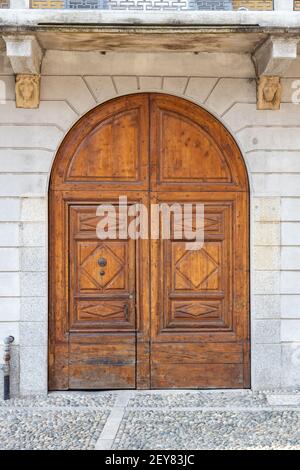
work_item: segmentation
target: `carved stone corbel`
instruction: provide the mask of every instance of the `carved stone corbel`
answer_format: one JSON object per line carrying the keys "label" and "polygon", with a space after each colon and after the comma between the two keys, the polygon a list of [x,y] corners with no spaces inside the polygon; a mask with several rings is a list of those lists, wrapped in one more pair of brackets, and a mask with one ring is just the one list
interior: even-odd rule
{"label": "carved stone corbel", "polygon": [[275,77],[269,76],[262,76],[258,79],[257,94],[257,109],[262,110],[275,110],[280,109],[281,97],[281,88],[280,77],[274,76]]}
{"label": "carved stone corbel", "polygon": [[39,107],[40,93],[40,75],[43,52],[35,36],[31,35],[24,35],[20,36],[2,36],[6,43],[6,52],[16,77],[16,83],[15,87],[16,97],[16,106],[22,108],[28,108],[30,109]]}
{"label": "carved stone corbel", "polygon": [[30,109],[39,107],[40,93],[40,75],[18,74],[16,77],[15,91],[16,97],[16,107]]}
{"label": "carved stone corbel", "polygon": [[260,46],[255,51],[252,56],[255,67],[257,78],[257,109],[262,110],[275,110],[280,109],[281,97],[281,85],[280,80],[291,64],[297,57],[297,46],[299,39],[297,38],[284,38],[271,36]]}

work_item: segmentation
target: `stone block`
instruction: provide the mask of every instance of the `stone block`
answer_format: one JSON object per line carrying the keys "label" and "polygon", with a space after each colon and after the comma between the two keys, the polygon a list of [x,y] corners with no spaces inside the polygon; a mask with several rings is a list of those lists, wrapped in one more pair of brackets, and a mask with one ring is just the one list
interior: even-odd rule
{"label": "stone block", "polygon": [[255,246],[253,253],[253,266],[255,270],[280,270],[280,248],[272,246]]}
{"label": "stone block", "polygon": [[92,92],[96,99],[98,103],[100,103],[113,98],[116,96],[116,90],[113,83],[111,76],[85,76],[85,80],[89,88]]}
{"label": "stone block", "polygon": [[[261,320],[255,319],[252,329],[252,342],[256,344],[269,344],[280,343],[280,324],[281,324],[280,320],[275,320],[271,319]],[[255,346],[253,349],[257,348]]]}
{"label": "stone block", "polygon": [[31,322],[27,321],[20,323],[20,346],[24,347],[35,346],[47,346],[47,324],[43,322]]}
{"label": "stone block", "polygon": [[252,350],[252,390],[264,390],[280,388],[281,384],[281,344],[257,344]]}
{"label": "stone block", "polygon": [[[285,221],[300,221],[300,198],[282,198],[281,203],[282,220]],[[300,153],[298,157],[298,154],[297,157],[300,161]],[[300,172],[300,167],[299,170]]]}
{"label": "stone block", "polygon": [[18,271],[20,266],[19,259],[19,250],[16,248],[0,248],[0,271]]}
{"label": "stone block", "polygon": [[0,164],[1,172],[10,173],[47,173],[50,171],[53,158],[53,151],[36,149],[0,149]]}
{"label": "stone block", "polygon": [[253,229],[254,238],[253,236],[255,246],[276,246],[280,244],[280,224],[275,222],[271,223],[267,223],[263,222],[264,223],[255,222]]}
{"label": "stone block", "polygon": [[[237,106],[237,113],[240,114],[238,105],[241,103],[252,103],[248,109],[255,109],[256,103],[256,81],[252,79],[221,78],[213,90],[207,101],[208,106],[219,115],[222,115],[233,106],[234,110]],[[223,119],[227,122],[227,117],[229,114],[229,120],[233,119],[232,118],[231,108],[230,111],[224,115]]]}
{"label": "stone block", "polygon": [[15,223],[0,223],[0,246],[9,247],[19,246],[20,241],[19,238],[19,224]]}
{"label": "stone block", "polygon": [[21,300],[21,314],[20,312],[22,322],[42,322],[46,323],[48,314],[48,305],[46,297],[22,297]]}
{"label": "stone block", "polygon": [[279,294],[280,290],[280,273],[275,271],[255,271],[253,278],[253,294]]}
{"label": "stone block", "polygon": [[[96,105],[96,103],[84,80],[79,76],[61,76],[61,68],[60,72],[54,76],[42,76],[41,83],[41,100],[64,100],[71,105],[72,108],[80,115],[84,113]],[[78,70],[81,70],[79,63],[79,67],[74,75],[78,74]]]}
{"label": "stone block", "polygon": [[9,100],[15,100],[15,81],[14,76],[1,76],[1,72],[0,75],[0,105],[4,104]]}
{"label": "stone block", "polygon": [[281,268],[284,270],[300,270],[300,247],[282,247],[281,252]]}
{"label": "stone block", "polygon": [[234,131],[238,131],[238,130],[248,126],[277,126],[292,125],[296,122],[299,122],[299,115],[294,105],[289,103],[281,105],[280,109],[278,109],[276,113],[271,112],[274,110],[264,110],[264,113],[261,113],[261,109],[257,109],[255,104],[251,103],[236,103],[223,117],[225,121]]}
{"label": "stone block", "polygon": [[44,198],[24,198],[21,202],[21,220],[24,221],[34,222],[39,221],[45,221],[47,217],[47,200]]}
{"label": "stone block", "polygon": [[284,318],[296,318],[300,319],[300,295],[281,295],[280,299],[281,301],[281,317]]}
{"label": "stone block", "polygon": [[275,295],[255,295],[252,297],[251,310],[253,316],[258,319],[271,318],[275,319],[280,317],[281,308],[280,299],[280,295],[279,294]]}
{"label": "stone block", "polygon": [[18,297],[20,294],[20,280],[19,273],[11,272],[4,272],[6,273],[1,272],[0,275],[0,296],[7,297]]}
{"label": "stone block", "polygon": [[10,322],[8,321],[16,322],[20,320],[20,298],[16,298],[2,297],[4,298],[0,298],[0,322]]}
{"label": "stone block", "polygon": [[[295,393],[287,393],[285,390],[285,393],[276,393],[268,394],[267,397],[268,404],[275,407],[284,406],[290,406],[294,407],[296,406],[300,406],[300,395]],[[284,387],[286,382],[286,377],[284,377],[282,382]]]}
{"label": "stone block", "polygon": [[1,146],[10,148],[13,147],[35,148],[55,150],[63,138],[64,132],[54,125],[45,126],[33,125],[19,125],[17,128],[13,126],[2,125],[0,128],[0,136]]}
{"label": "stone block", "polygon": [[300,344],[300,319],[282,319],[281,324],[281,341],[284,342],[299,342]]}
{"label": "stone block", "polygon": [[251,176],[252,181],[253,195],[262,197],[269,196],[281,196],[281,176],[283,175],[277,174],[268,174],[256,173]]}
{"label": "stone block", "polygon": [[253,198],[254,217],[255,221],[264,222],[275,222],[280,221],[281,215],[280,197],[263,197],[261,198]]}
{"label": "stone block", "polygon": [[283,151],[288,150],[293,150],[296,148],[300,148],[300,135],[298,128],[280,127],[280,126],[276,128],[276,132],[274,132],[274,128],[270,127],[252,127],[247,127],[240,130],[237,134],[243,150],[245,152],[254,151],[270,150],[268,151],[282,149]]}
{"label": "stone block", "polygon": [[21,242],[23,246],[35,246],[46,247],[47,233],[46,224],[37,222],[35,223],[26,222],[22,223],[21,230]]}
{"label": "stone block", "polygon": [[47,192],[47,188],[48,180],[47,175],[36,174],[0,174],[0,189],[1,195],[6,196],[44,196]]}
{"label": "stone block", "polygon": [[217,78],[210,78],[190,77],[185,93],[185,96],[192,99],[197,102],[202,103],[207,99],[217,82]]}
{"label": "stone block", "polygon": [[19,221],[20,217],[20,200],[16,198],[0,198],[0,221],[8,221],[6,222],[15,221]]}
{"label": "stone block", "polygon": [[300,172],[300,151],[294,151],[293,152],[287,151],[278,151],[275,150],[271,151],[264,151],[252,152],[247,155],[247,161],[252,172],[259,173],[286,173],[288,169],[288,173],[296,173]]}
{"label": "stone block", "polygon": [[0,121],[1,124],[7,124],[11,123],[16,124],[26,124],[30,123],[39,124],[44,124],[57,126],[65,130],[69,129],[74,121],[79,117],[68,104],[67,102],[61,101],[41,101],[38,108],[34,109],[28,109],[16,108],[14,101],[9,101],[1,106]]}
{"label": "stone block", "polygon": [[47,346],[29,347],[24,347],[20,347],[20,367],[22,372],[20,378],[20,391],[21,395],[27,395],[41,393],[47,393]]}
{"label": "stone block", "polygon": [[40,271],[45,271],[47,268],[47,255],[44,247],[27,247],[21,249],[21,271],[29,271],[33,272]]}
{"label": "stone block", "polygon": [[281,271],[281,293],[284,294],[300,294],[300,271]]}
{"label": "stone block", "polygon": [[45,297],[47,294],[47,277],[46,273],[40,272],[24,272],[20,274],[21,278],[21,295],[24,297],[35,297],[33,296],[41,297]]}
{"label": "stone block", "polygon": [[296,245],[300,245],[300,223],[298,222],[283,222],[281,225],[281,235],[282,245],[290,245],[294,246]]}
{"label": "stone block", "polygon": [[140,76],[139,78],[138,76],[139,88],[142,90],[162,90],[162,87],[163,81],[162,77],[144,76]]}
{"label": "stone block", "polygon": [[289,344],[282,344],[282,379],[282,387],[289,389],[300,389],[300,342],[297,343]]}
{"label": "stone block", "polygon": [[296,174],[282,174],[276,173],[274,174],[254,174],[252,177],[254,193],[255,195],[268,196],[300,196],[300,175]]}
{"label": "stone block", "polygon": [[187,85],[187,81],[188,81],[187,77],[164,77],[163,82],[163,90],[167,93],[173,93],[177,95],[183,95]]}
{"label": "stone block", "polygon": [[114,82],[117,89],[118,94],[123,95],[121,94],[132,93],[138,91],[138,84],[137,77],[131,76],[118,76],[114,77]]}

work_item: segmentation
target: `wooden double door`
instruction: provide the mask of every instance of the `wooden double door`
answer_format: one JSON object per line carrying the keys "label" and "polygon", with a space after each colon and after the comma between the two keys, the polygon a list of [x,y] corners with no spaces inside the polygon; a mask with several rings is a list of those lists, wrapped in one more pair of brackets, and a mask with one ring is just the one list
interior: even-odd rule
{"label": "wooden double door", "polygon": [[[51,177],[49,205],[50,227],[49,384],[49,389],[212,388],[249,388],[248,197],[248,182],[243,160],[238,147],[226,129],[208,112],[185,100],[162,94],[135,94],[110,101],[96,108],[83,117],[66,136],[56,156]],[[185,203],[204,205],[204,243],[201,249],[190,250],[184,234],[177,236],[174,212],[170,211],[170,237],[163,238],[161,216],[157,236],[151,238],[151,206],[162,203],[184,209]],[[148,237],[135,237],[123,228],[133,223],[137,202],[147,208]],[[97,229],[104,215],[99,215],[98,206],[104,204],[109,207],[109,216],[115,229],[115,236],[104,240],[97,237]],[[127,196],[128,207],[119,204],[119,196]]]}

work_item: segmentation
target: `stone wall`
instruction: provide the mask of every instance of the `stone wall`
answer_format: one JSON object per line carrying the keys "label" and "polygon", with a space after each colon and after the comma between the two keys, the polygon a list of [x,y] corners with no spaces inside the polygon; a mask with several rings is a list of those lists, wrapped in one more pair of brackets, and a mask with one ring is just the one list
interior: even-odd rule
{"label": "stone wall", "polygon": [[256,89],[253,65],[249,56],[234,54],[209,54],[175,53],[153,54],[78,52],[48,51],[43,62],[40,109],[34,110],[16,109],[14,99],[14,77],[6,59],[0,55],[0,295],[0,343],[7,334],[14,335],[12,383],[14,392],[20,387],[21,394],[47,391],[47,196],[49,176],[56,151],[66,132],[86,111],[113,97],[140,91],[155,91],[173,94],[194,101],[216,115],[230,130],[240,146],[248,168],[251,187],[251,311],[252,385],[253,389],[290,388],[300,387],[300,118],[299,105],[291,103],[300,75],[300,60],[296,61],[283,81],[283,101],[280,111],[256,111]]}

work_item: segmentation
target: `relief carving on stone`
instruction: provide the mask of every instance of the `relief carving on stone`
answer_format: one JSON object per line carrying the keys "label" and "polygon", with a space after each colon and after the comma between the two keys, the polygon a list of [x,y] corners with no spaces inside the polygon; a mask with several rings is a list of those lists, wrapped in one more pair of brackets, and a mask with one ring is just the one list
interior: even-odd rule
{"label": "relief carving on stone", "polygon": [[40,95],[40,75],[18,74],[16,77],[16,83],[15,87],[16,97],[16,108],[25,108],[30,109],[39,107]]}
{"label": "relief carving on stone", "polygon": [[280,109],[281,95],[281,88],[280,77],[276,76],[261,76],[258,83],[257,98],[257,109],[262,110],[276,110]]}

